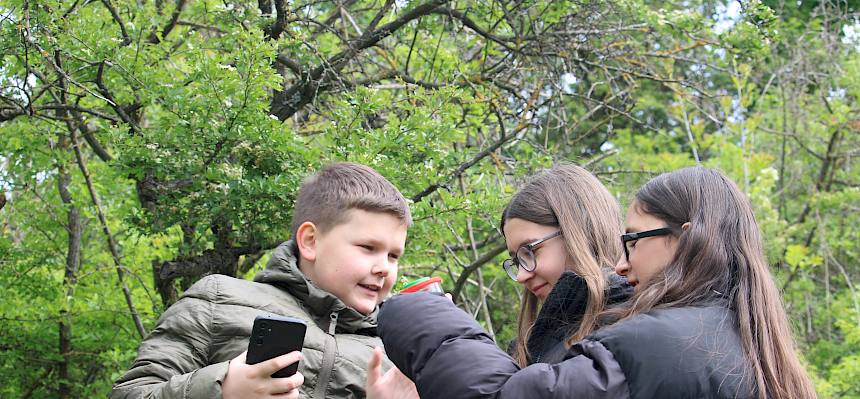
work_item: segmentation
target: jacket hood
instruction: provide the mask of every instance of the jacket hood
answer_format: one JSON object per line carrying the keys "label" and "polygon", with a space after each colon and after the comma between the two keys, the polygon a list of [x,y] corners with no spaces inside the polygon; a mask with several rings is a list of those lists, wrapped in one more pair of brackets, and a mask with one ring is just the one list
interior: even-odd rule
{"label": "jacket hood", "polygon": [[361,330],[373,330],[366,332],[373,333],[377,327],[376,318],[378,311],[378,305],[370,315],[365,315],[348,306],[336,296],[320,288],[307,278],[300,270],[298,264],[298,250],[294,241],[290,240],[283,243],[273,250],[265,269],[255,276],[254,281],[274,285],[284,289],[306,306],[311,314],[318,319],[317,323],[326,326],[333,314],[337,314],[337,332],[357,333]]}

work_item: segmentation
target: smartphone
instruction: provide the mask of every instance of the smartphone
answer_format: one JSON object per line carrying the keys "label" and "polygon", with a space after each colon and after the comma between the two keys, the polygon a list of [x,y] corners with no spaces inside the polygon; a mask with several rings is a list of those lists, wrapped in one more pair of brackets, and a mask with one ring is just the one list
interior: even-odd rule
{"label": "smartphone", "polygon": [[[246,364],[255,364],[295,351],[301,351],[307,327],[306,323],[300,319],[274,315],[265,315],[255,317],[246,358]],[[272,374],[273,379],[293,376],[298,370],[298,361]]]}

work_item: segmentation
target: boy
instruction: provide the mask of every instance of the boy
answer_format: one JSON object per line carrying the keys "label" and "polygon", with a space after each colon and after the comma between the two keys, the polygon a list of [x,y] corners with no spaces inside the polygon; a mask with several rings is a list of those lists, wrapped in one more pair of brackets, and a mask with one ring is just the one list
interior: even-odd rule
{"label": "boy", "polygon": [[[303,183],[296,200],[291,228],[293,240],[284,243],[275,249],[265,269],[256,276],[253,282],[220,275],[210,275],[197,282],[160,318],[154,331],[142,342],[132,367],[114,386],[110,398],[251,398],[277,396],[298,397],[317,398],[365,398],[366,366],[374,348],[382,345],[375,332],[377,306],[388,294],[396,279],[398,258],[402,254],[411,217],[406,200],[394,186],[371,168],[351,163],[335,163],[324,168]],[[271,373],[299,359],[297,352],[254,365],[245,365],[245,354],[254,317],[266,314],[299,317],[308,323],[298,375],[287,378],[269,378]]]}

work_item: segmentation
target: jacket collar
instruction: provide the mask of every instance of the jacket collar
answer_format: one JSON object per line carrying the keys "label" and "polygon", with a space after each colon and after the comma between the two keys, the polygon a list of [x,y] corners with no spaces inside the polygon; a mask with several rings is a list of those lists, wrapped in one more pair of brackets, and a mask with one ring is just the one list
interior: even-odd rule
{"label": "jacket collar", "polygon": [[[567,270],[561,276],[542,305],[531,331],[527,344],[529,353],[536,361],[578,329],[588,301],[588,289],[586,281],[580,276]],[[605,292],[606,308],[626,301],[634,292],[625,279],[613,273],[608,276],[608,286]]]}
{"label": "jacket collar", "polygon": [[[270,258],[265,269],[256,275],[254,281],[278,286],[284,289],[306,306],[314,317],[327,323],[332,319],[332,315],[336,314],[337,331],[351,333],[359,332],[363,330],[375,330],[378,307],[369,315],[365,315],[346,305],[336,296],[318,287],[301,272],[298,266],[297,247],[291,239],[283,243],[273,250]],[[328,328],[327,324],[321,327]]]}
{"label": "jacket collar", "polygon": [[[572,271],[564,271],[545,301],[537,317],[536,321],[547,320],[552,321],[556,324],[578,323],[585,311],[588,299],[588,288],[585,279]],[[607,278],[608,285],[604,294],[607,307],[626,301],[633,294],[633,289],[624,278],[612,273]]]}

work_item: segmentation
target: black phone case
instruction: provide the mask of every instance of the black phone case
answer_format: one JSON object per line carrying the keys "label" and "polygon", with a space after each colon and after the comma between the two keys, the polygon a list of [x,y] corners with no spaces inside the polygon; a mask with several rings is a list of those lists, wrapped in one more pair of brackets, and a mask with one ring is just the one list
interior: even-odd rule
{"label": "black phone case", "polygon": [[[246,360],[246,364],[255,364],[295,351],[301,351],[307,326],[303,320],[296,318],[272,315],[255,317],[249,344]],[[298,370],[298,361],[274,373],[271,377],[280,378],[293,376]]]}

